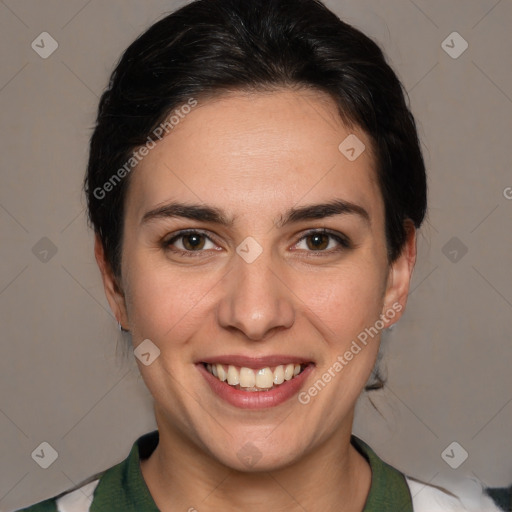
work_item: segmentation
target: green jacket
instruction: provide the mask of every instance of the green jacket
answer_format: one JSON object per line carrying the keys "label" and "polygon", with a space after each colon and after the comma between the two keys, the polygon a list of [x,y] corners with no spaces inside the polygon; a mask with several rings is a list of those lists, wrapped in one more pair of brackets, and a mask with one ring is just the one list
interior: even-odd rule
{"label": "green jacket", "polygon": [[[23,509],[17,512],[56,512],[60,509],[66,512],[159,512],[144,480],[140,467],[140,460],[148,458],[157,446],[160,434],[156,430],[140,437],[133,445],[127,458],[118,464],[88,479],[72,489],[39,503]],[[352,435],[351,443],[368,461],[372,474],[371,486],[363,512],[430,512],[438,509],[431,508],[432,504],[438,504],[446,501],[452,507],[460,502],[453,497],[436,488],[408,479],[403,474],[380,459],[366,443]],[[418,507],[413,506],[413,494],[418,495]],[[442,508],[441,510],[465,510],[462,508]],[[195,505],[200,511],[200,504]]]}

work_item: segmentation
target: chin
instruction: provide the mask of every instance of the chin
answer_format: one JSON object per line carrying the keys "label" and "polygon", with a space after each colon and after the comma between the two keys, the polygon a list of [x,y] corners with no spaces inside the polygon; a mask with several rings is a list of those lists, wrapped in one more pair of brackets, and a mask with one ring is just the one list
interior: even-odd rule
{"label": "chin", "polygon": [[289,434],[283,435],[271,435],[272,431],[277,428],[275,424],[271,429],[267,428],[260,433],[255,433],[254,428],[246,435],[240,429],[233,433],[233,437],[225,436],[225,443],[208,447],[208,450],[217,461],[233,470],[247,473],[254,472],[275,471],[291,465],[299,459],[304,448],[304,436],[302,435],[293,442]]}
{"label": "chin", "polygon": [[226,454],[223,454],[223,458],[222,463],[233,470],[245,473],[257,473],[275,471],[282,469],[293,464],[297,458],[298,454],[298,449],[281,450],[276,452],[275,450],[261,450],[248,440],[232,457],[226,458]]}

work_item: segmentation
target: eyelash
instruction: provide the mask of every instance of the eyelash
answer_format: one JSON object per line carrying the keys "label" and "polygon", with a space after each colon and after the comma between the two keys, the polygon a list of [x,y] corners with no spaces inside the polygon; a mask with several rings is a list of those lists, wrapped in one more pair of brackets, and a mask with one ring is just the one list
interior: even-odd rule
{"label": "eyelash", "polygon": [[[321,250],[315,251],[313,250],[305,252],[310,252],[312,256],[317,257],[323,254],[329,255],[333,253],[352,248],[350,240],[341,234],[325,229],[312,229],[305,233],[294,245],[297,245],[304,240],[313,235],[325,235],[336,241],[342,247],[334,250]],[[181,230],[169,239],[162,241],[162,248],[167,251],[170,251],[183,256],[190,257],[199,257],[205,250],[191,251],[184,251],[180,249],[172,248],[172,244],[178,240],[192,234],[204,236],[205,237],[212,242],[215,243],[206,232],[200,230],[191,229],[189,230]]]}

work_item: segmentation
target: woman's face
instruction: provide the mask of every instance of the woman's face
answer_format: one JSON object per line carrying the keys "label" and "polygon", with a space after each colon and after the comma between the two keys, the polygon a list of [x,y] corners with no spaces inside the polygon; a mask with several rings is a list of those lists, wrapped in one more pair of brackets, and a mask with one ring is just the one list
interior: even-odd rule
{"label": "woman's face", "polygon": [[[108,298],[119,319],[133,334],[134,349],[142,342],[148,365],[137,360],[144,380],[154,398],[158,425],[200,452],[236,469],[273,469],[296,461],[342,432],[350,432],[355,403],[374,366],[382,327],[395,323],[405,302],[414,258],[414,235],[409,237],[408,248],[391,268],[387,263],[383,201],[378,187],[369,139],[360,129],[343,126],[332,100],[318,92],[285,90],[271,93],[231,94],[198,104],[140,163],[131,175],[125,210],[121,291],[114,291],[108,272],[104,272]],[[287,381],[299,364],[302,372]]]}

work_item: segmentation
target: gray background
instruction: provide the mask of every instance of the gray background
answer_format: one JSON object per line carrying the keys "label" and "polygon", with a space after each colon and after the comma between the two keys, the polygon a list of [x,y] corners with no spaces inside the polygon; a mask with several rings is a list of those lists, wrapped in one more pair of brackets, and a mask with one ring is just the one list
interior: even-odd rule
{"label": "gray background", "polygon": [[[1,113],[0,268],[1,387],[0,394],[0,510],[9,510],[55,495],[83,479],[124,459],[137,436],[155,428],[150,395],[145,389],[131,354],[122,358],[123,341],[108,307],[93,255],[93,236],[86,226],[81,186],[87,155],[87,147],[99,97],[120,54],[143,29],[183,2],[120,0],[0,0],[0,109]],[[512,482],[512,391],[510,318],[512,313],[511,230],[512,200],[510,156],[512,125],[512,0],[397,0],[382,2],[332,0],[326,3],[342,17],[379,41],[409,92],[413,112],[417,117],[429,172],[430,214],[420,237],[420,253],[406,315],[385,339],[385,361],[389,377],[387,389],[372,396],[382,416],[362,397],[354,430],[387,461],[411,475],[436,483],[455,474],[479,478],[491,486]],[[30,455],[44,440],[54,447],[59,457],[48,469],[39,468]],[[448,467],[440,453],[455,440],[470,454],[457,470]],[[50,58],[42,59],[30,45],[45,30],[60,44]],[[467,50],[455,60],[446,53],[441,43],[455,30],[470,44]],[[447,40],[457,51],[461,42]],[[458,459],[462,452],[457,447],[452,458]]]}

